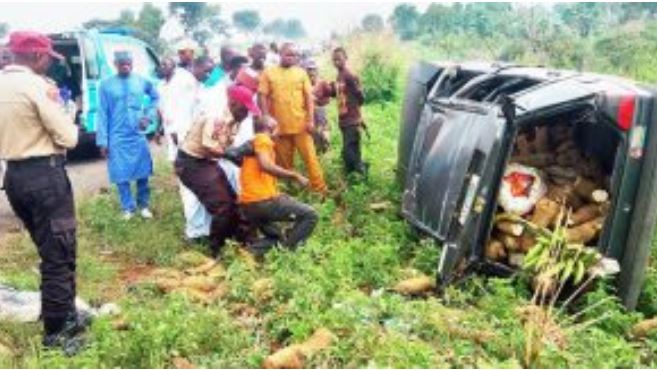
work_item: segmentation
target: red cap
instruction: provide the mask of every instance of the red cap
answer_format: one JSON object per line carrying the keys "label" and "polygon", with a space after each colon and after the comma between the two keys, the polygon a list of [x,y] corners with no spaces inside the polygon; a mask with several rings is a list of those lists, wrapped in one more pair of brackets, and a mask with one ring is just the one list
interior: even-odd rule
{"label": "red cap", "polygon": [[55,58],[62,60],[64,57],[53,50],[51,40],[47,36],[37,32],[23,31],[17,31],[10,34],[8,46],[12,53],[46,53]]}
{"label": "red cap", "polygon": [[253,114],[257,116],[261,114],[260,110],[255,103],[253,98],[254,96],[253,92],[244,86],[238,85],[231,85],[228,89],[228,95],[229,99],[235,100],[241,103]]}

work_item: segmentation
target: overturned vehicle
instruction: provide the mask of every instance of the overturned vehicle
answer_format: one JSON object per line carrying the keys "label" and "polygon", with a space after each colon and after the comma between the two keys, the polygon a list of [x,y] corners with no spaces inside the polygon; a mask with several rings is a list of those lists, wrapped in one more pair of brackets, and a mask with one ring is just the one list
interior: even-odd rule
{"label": "overturned vehicle", "polygon": [[479,63],[450,64],[421,62],[410,70],[402,115],[398,157],[398,180],[403,187],[402,214],[412,225],[440,241],[443,247],[438,269],[438,285],[443,286],[470,271],[507,275],[518,269],[536,243],[536,235],[529,232],[521,221],[547,229],[562,229],[567,240],[590,248],[607,260],[615,261],[620,268],[617,278],[618,295],[629,309],[636,306],[649,257],[657,210],[657,119],[656,90],[616,77],[532,67]]}

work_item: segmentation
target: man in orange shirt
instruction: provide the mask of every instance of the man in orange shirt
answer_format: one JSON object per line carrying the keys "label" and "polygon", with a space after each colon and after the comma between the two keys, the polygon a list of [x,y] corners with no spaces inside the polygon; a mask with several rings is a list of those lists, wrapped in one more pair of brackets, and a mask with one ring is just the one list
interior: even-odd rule
{"label": "man in orange shirt", "polygon": [[[239,196],[239,201],[242,212],[248,222],[257,227],[264,234],[264,238],[253,243],[249,246],[252,253],[260,257],[275,244],[279,243],[288,248],[294,249],[311,235],[319,219],[313,208],[290,197],[278,191],[276,178],[285,178],[294,180],[303,186],[307,186],[309,181],[303,176],[293,171],[287,170],[275,164],[275,158],[274,143],[270,136],[274,128],[273,121],[265,121],[259,117],[254,119],[256,134],[253,141],[254,154],[244,158],[240,174],[240,180],[241,192]],[[275,222],[293,222],[294,224],[288,233],[284,237]]]}
{"label": "man in orange shirt", "polygon": [[299,152],[304,162],[310,178],[311,187],[316,191],[326,193],[326,186],[311,134],[314,129],[314,100],[311,83],[305,71],[297,65],[297,53],[293,44],[287,43],[281,47],[281,58],[280,65],[267,68],[260,76],[258,102],[266,121],[271,116],[278,124],[278,134],[275,139],[276,147],[277,161],[280,166],[288,170],[292,169],[295,149]]}

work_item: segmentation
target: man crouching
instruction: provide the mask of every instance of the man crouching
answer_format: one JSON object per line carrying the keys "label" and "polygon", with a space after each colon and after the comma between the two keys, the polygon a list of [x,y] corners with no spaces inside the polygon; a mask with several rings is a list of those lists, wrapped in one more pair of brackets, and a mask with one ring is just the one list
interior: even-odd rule
{"label": "man crouching", "polygon": [[[276,128],[276,123],[272,120],[267,120],[260,117],[254,120],[255,136],[253,140],[254,154],[245,157],[241,168],[240,177],[241,192],[239,196],[239,205],[246,220],[261,231],[264,237],[249,245],[250,251],[256,256],[261,257],[272,247],[278,243],[287,248],[294,249],[311,235],[319,219],[313,208],[279,192],[277,186],[277,178],[292,179],[305,187],[310,183],[308,179],[296,172],[282,168],[276,164],[275,158],[274,143],[271,137]],[[293,222],[291,229],[284,235],[277,226],[276,222]]]}

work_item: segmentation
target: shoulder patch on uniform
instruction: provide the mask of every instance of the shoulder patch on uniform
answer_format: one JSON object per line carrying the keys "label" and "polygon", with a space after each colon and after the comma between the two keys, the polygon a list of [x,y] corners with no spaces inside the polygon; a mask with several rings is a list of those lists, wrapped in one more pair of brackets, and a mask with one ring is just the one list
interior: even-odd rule
{"label": "shoulder patch on uniform", "polygon": [[59,89],[55,86],[49,86],[46,91],[46,94],[48,98],[57,103],[59,103],[60,99]]}

